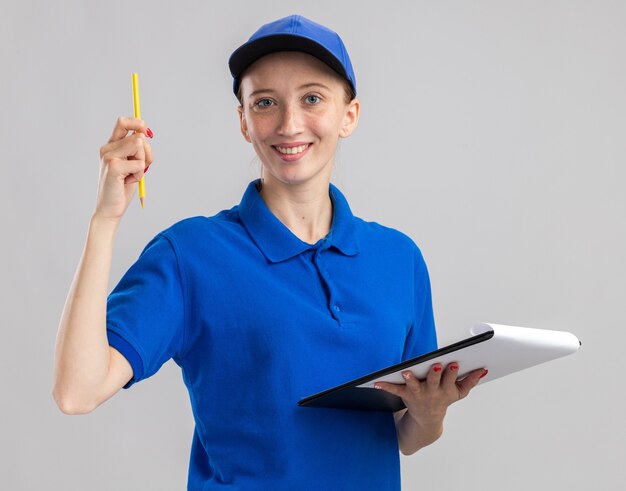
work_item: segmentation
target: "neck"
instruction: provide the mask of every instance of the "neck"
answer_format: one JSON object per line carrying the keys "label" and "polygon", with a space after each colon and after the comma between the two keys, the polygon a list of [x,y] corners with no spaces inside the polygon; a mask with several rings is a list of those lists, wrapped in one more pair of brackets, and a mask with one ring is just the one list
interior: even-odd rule
{"label": "neck", "polygon": [[329,194],[329,181],[316,186],[311,185],[293,186],[279,186],[265,179],[259,194],[273,214],[295,235],[306,243],[313,244],[324,237],[329,233],[332,221],[332,204]]}

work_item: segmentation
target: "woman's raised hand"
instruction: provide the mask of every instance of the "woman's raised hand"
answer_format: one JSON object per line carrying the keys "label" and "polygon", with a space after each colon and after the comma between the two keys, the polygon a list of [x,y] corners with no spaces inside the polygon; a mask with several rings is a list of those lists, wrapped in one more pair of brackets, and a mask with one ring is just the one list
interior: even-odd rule
{"label": "woman's raised hand", "polygon": [[151,147],[146,140],[146,136],[152,137],[152,133],[143,120],[129,117],[119,117],[108,142],[100,148],[100,172],[98,194],[94,217],[110,220],[119,221],[125,212],[143,175],[151,164],[153,160]]}

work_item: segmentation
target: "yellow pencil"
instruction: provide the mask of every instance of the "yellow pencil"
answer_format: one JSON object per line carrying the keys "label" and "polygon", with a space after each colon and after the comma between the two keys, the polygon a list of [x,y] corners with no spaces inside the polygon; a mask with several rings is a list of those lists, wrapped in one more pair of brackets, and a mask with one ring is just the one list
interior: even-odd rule
{"label": "yellow pencil", "polygon": [[[140,103],[138,81],[138,74],[133,72],[132,77],[133,96],[134,112],[134,118],[140,118]],[[144,208],[145,194],[145,178],[143,175],[139,183],[139,196],[142,209]]]}

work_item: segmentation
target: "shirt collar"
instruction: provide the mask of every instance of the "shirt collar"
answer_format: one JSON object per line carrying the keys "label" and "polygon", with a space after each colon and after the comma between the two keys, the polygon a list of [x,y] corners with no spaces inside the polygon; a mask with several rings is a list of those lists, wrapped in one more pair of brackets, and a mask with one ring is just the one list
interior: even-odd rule
{"label": "shirt collar", "polygon": [[[288,259],[317,246],[304,242],[296,236],[269,210],[259,194],[257,187],[260,183],[258,179],[249,183],[238,208],[240,219],[257,246],[269,261],[278,262]],[[359,253],[359,246],[354,217],[344,196],[334,185],[330,183],[329,192],[333,205],[333,218],[330,232],[325,239],[324,248],[333,246],[345,255],[352,256]]]}

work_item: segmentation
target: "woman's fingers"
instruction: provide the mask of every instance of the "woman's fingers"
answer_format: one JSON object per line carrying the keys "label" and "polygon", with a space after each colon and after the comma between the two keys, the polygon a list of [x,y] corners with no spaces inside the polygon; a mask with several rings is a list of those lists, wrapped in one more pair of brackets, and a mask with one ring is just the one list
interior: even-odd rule
{"label": "woman's fingers", "polygon": [[489,372],[485,369],[478,369],[471,372],[458,381],[459,371],[459,363],[453,362],[444,367],[439,363],[434,364],[426,375],[426,379],[422,381],[418,380],[413,373],[409,370],[402,373],[406,385],[381,382],[377,382],[374,384],[396,395],[405,396],[407,389],[414,394],[425,393],[433,393],[441,389],[445,392],[450,393],[453,391],[458,393],[460,399],[464,398],[475,385]]}
{"label": "woman's fingers", "polygon": [[136,133],[127,136],[120,140],[111,141],[100,148],[100,156],[104,161],[108,158],[127,157],[136,159],[139,152],[138,146],[140,141],[143,148],[144,157],[141,159],[145,161],[146,167],[150,166],[153,161],[153,155],[151,146],[142,133]]}
{"label": "woman's fingers", "polygon": [[130,131],[141,132],[139,133],[148,134],[148,128],[142,119],[126,117],[121,116],[117,120],[110,138],[108,142],[112,142],[120,140],[126,137]]}
{"label": "woman's fingers", "polygon": [[487,375],[488,370],[484,369],[478,369],[471,372],[461,380],[457,382],[457,386],[459,394],[459,399],[465,398],[474,387],[479,383],[480,379]]}
{"label": "woman's fingers", "polygon": [[109,143],[101,148],[101,156],[102,160],[105,164],[115,159],[140,160],[146,164],[147,156],[152,157],[151,147],[145,142],[145,138],[142,134],[138,133],[136,134],[130,135],[122,140]]}
{"label": "woman's fingers", "polygon": [[402,375],[405,381],[405,384],[396,384],[381,382],[375,382],[375,388],[382,388],[396,395],[405,397],[407,394],[407,390],[415,394],[421,393],[424,388],[434,389],[439,386],[442,368],[441,364],[434,364],[427,375],[426,383],[417,379],[415,375],[409,370],[402,372]]}
{"label": "woman's fingers", "polygon": [[459,371],[459,365],[457,362],[453,362],[448,364],[443,371],[442,380],[442,385],[449,387],[453,387],[458,377]]}
{"label": "woman's fingers", "polygon": [[115,140],[111,140],[100,148],[100,154],[101,158],[105,153],[112,151],[116,151],[120,149],[126,148],[123,144],[127,144],[128,140],[140,138],[143,142],[145,149],[146,154],[149,156],[149,162],[152,162],[152,156],[151,147],[147,141],[143,133],[138,132],[133,134],[128,135],[121,139]]}
{"label": "woman's fingers", "polygon": [[399,397],[404,397],[406,394],[406,386],[402,384],[397,384],[386,382],[377,382],[374,384],[374,388],[384,390],[390,393]]}
{"label": "woman's fingers", "polygon": [[125,212],[137,188],[137,184],[153,161],[152,147],[147,143],[146,135],[151,138],[152,133],[143,120],[137,118],[119,117],[116,122],[112,135],[108,142],[100,148],[100,177],[98,195],[95,214],[104,218],[119,220]]}
{"label": "woman's fingers", "polygon": [[435,389],[439,387],[441,382],[443,366],[439,363],[435,363],[430,369],[427,375],[426,380],[426,384],[429,389]]}
{"label": "woman's fingers", "polygon": [[145,138],[142,134],[132,134],[120,141],[108,144],[108,148],[103,151],[101,171],[101,178],[104,185],[101,189],[104,194],[104,201],[108,203],[111,201],[106,196],[116,196],[121,197],[123,185],[134,183],[140,181],[144,173],[147,165],[146,161]]}
{"label": "woman's fingers", "polygon": [[144,137],[143,142],[143,144],[145,156],[146,170],[152,164],[153,160],[153,155],[151,146]]}
{"label": "woman's fingers", "polygon": [[139,160],[129,160],[114,158],[108,163],[108,175],[116,182],[122,182],[126,184],[140,181],[145,171],[143,161]]}

